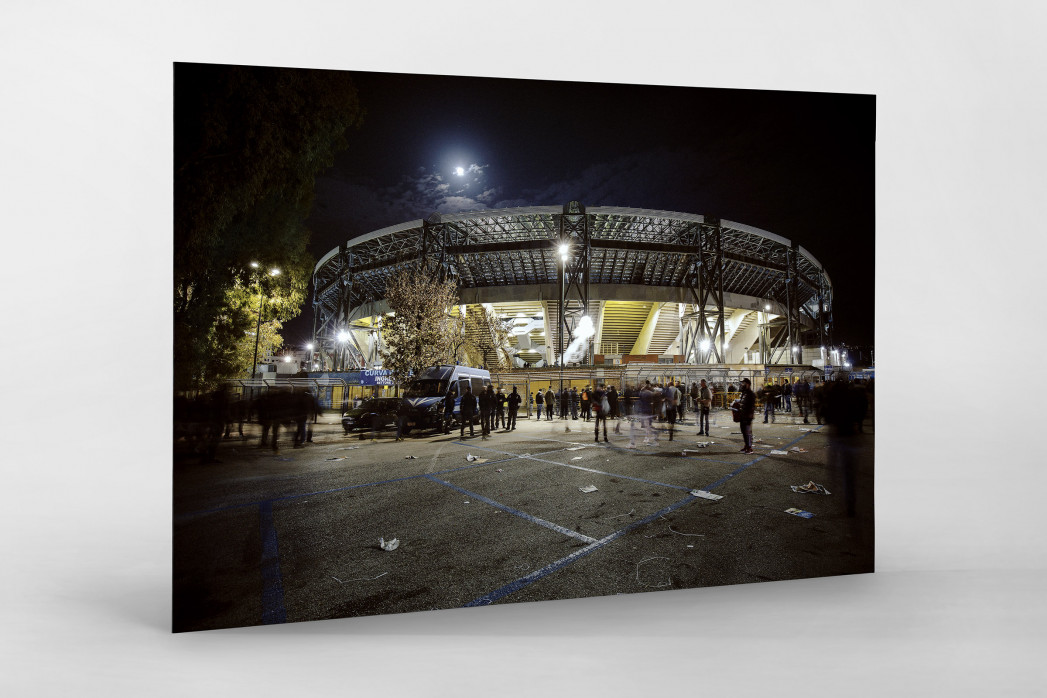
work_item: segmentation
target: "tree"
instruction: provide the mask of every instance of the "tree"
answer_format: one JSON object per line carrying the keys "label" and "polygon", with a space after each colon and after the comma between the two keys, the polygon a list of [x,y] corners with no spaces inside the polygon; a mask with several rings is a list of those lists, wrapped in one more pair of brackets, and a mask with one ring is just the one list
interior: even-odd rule
{"label": "tree", "polygon": [[451,362],[454,335],[453,318],[448,315],[448,310],[459,302],[454,281],[439,281],[423,270],[413,269],[391,276],[386,285],[385,297],[392,314],[382,319],[382,335],[384,346],[381,351],[384,368],[390,371],[396,385],[406,385],[411,377],[427,367]]}
{"label": "tree", "polygon": [[[248,333],[254,334],[260,294],[265,296],[261,320],[277,333],[281,322],[297,316],[303,304],[313,264],[306,251],[309,235],[304,223],[312,207],[315,177],[333,164],[334,154],[347,147],[346,131],[360,122],[361,112],[351,77],[343,72],[258,67],[175,64],[174,252],[174,361],[176,389],[205,388],[222,378],[247,374],[250,362],[238,348]],[[257,277],[251,261],[282,270],[278,278]]]}

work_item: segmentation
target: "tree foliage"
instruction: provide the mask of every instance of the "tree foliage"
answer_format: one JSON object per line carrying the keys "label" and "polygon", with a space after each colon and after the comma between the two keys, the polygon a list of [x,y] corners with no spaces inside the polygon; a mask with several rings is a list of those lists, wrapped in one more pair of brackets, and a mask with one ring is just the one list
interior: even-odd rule
{"label": "tree foliage", "polygon": [[392,314],[383,318],[381,331],[384,346],[381,350],[384,368],[390,370],[394,381],[399,385],[408,384],[410,376],[429,366],[448,363],[452,360],[454,332],[453,319],[447,312],[459,302],[453,281],[438,281],[425,271],[415,269],[391,276],[386,285],[385,297]]}
{"label": "tree foliage", "polygon": [[[297,316],[304,301],[313,263],[306,251],[309,235],[305,225],[313,200],[315,177],[333,164],[333,155],[347,146],[346,131],[362,118],[356,91],[349,76],[342,72],[258,67],[177,64],[175,70],[174,253],[175,389],[205,387],[222,378],[247,374],[251,360],[240,348],[249,334],[252,352],[259,294],[266,296],[262,311],[263,333],[278,333],[281,322]],[[267,269],[280,268],[280,276],[268,277]],[[258,271],[249,266],[252,261],[261,263]]]}

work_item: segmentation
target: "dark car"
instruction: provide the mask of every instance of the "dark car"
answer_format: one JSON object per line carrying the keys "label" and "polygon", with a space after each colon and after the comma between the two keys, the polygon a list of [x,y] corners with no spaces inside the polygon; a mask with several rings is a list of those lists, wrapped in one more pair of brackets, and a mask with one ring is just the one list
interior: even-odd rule
{"label": "dark car", "polygon": [[401,398],[370,398],[362,401],[359,406],[349,410],[342,415],[342,424],[344,433],[348,434],[355,430],[366,431],[374,428],[379,430],[389,428],[395,428],[397,416],[397,411],[401,402]]}

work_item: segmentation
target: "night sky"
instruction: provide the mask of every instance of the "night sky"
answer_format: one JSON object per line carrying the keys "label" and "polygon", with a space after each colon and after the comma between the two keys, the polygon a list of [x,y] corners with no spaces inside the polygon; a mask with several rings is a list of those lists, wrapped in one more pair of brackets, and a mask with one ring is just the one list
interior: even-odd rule
{"label": "night sky", "polygon": [[[798,242],[826,266],[835,288],[835,341],[860,345],[873,343],[875,100],[873,96],[368,73],[354,73],[365,115],[361,129],[349,133],[350,147],[337,156],[334,167],[317,180],[309,249],[316,259],[348,239],[380,228],[442,212],[580,202],[587,206],[621,206],[712,215],[761,228]],[[285,346],[303,346],[312,331],[311,294],[303,315],[285,325]]]}

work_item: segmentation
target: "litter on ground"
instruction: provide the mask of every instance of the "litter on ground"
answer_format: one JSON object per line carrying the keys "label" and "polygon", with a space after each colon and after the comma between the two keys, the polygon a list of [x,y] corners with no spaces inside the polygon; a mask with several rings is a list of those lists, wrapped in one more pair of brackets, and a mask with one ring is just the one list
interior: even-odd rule
{"label": "litter on ground", "polygon": [[349,582],[358,581],[372,581],[381,577],[389,573],[388,572],[384,572],[374,577],[352,579],[344,581],[332,576],[333,579],[341,584]]}
{"label": "litter on ground", "polygon": [[388,551],[392,551],[398,548],[399,542],[400,541],[396,538],[386,541],[384,537],[379,539],[379,544],[382,549]]}
{"label": "litter on ground", "polygon": [[793,515],[808,519],[812,518],[814,515],[813,513],[802,510],[795,508],[788,508],[785,512]]}
{"label": "litter on ground", "polygon": [[703,490],[695,489],[690,491],[691,496],[713,500],[718,500],[723,498],[723,495],[719,495]]}
{"label": "litter on ground", "polygon": [[580,460],[583,458],[580,456],[576,456],[578,457],[574,457],[570,460],[574,461],[576,460]]}
{"label": "litter on ground", "polygon": [[704,537],[704,534],[685,533],[677,531],[670,526],[669,531],[678,535],[689,536]]}
{"label": "litter on ground", "polygon": [[565,450],[571,451],[575,451],[580,450],[584,448],[585,447],[580,445],[574,447],[568,448]]}
{"label": "litter on ground", "polygon": [[486,458],[482,458],[475,456],[471,454],[467,454],[467,461],[479,463],[484,463],[489,460]]}
{"label": "litter on ground", "polygon": [[589,486],[577,488],[584,493],[589,493],[597,491],[597,487],[594,485],[589,485]]}
{"label": "litter on ground", "polygon": [[499,468],[495,470],[497,471],[495,472],[501,472],[505,471],[501,468]]}
{"label": "litter on ground", "polygon": [[636,572],[636,577],[637,581],[641,586],[658,588],[662,587],[671,586],[672,583],[670,575],[666,581],[655,584],[648,584],[640,580],[639,572],[640,570],[640,565],[653,560],[667,560],[670,558],[664,557],[653,557],[644,559],[637,563]]}
{"label": "litter on ground", "polygon": [[789,453],[786,451],[784,451],[776,449],[773,449],[769,451],[769,455],[786,455]]}
{"label": "litter on ground", "polygon": [[344,460],[347,458],[343,457],[332,457],[325,459],[328,461],[337,461]]}
{"label": "litter on ground", "polygon": [[798,486],[790,486],[794,492],[813,493],[818,493],[826,495],[832,494],[823,486],[810,480],[807,484]]}
{"label": "litter on ground", "polygon": [[412,455],[408,455],[410,456],[405,456],[405,459],[416,459],[416,456]]}

